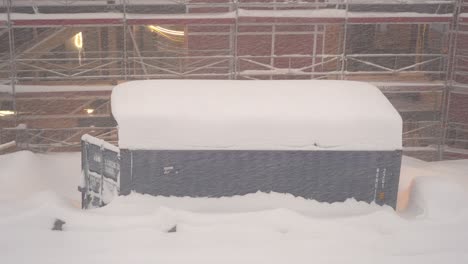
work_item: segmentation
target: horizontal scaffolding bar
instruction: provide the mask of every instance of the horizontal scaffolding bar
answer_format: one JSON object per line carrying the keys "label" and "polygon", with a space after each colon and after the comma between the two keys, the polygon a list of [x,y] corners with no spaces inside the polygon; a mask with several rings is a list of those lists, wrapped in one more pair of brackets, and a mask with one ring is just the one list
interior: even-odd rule
{"label": "horizontal scaffolding bar", "polygon": [[[293,23],[338,24],[348,23],[355,24],[380,23],[450,23],[452,19],[452,15],[442,14],[428,14],[397,12],[374,13],[364,12],[343,12],[344,10],[331,9],[329,13],[319,12],[314,16],[314,10],[309,10],[305,13],[295,13],[296,10],[262,10],[257,12],[250,10],[238,10],[246,12],[235,13],[234,11],[222,13],[200,14],[195,13],[181,14],[173,14],[169,15],[163,14],[146,15],[138,14],[127,14],[125,18],[123,13],[86,13],[64,14],[25,14],[11,13],[11,22],[13,27],[68,26],[114,25],[121,25],[125,23],[130,25],[173,24],[187,25],[188,24],[205,24],[228,25],[239,23]],[[6,27],[8,22],[5,18],[0,19],[0,26]]]}

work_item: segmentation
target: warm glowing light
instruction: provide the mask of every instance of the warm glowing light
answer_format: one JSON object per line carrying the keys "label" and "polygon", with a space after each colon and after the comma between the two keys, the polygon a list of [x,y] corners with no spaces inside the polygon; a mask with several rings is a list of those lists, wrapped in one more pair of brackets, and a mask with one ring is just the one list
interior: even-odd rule
{"label": "warm glowing light", "polygon": [[184,42],[185,31],[181,31],[173,30],[169,29],[158,26],[151,25],[147,27],[152,31],[172,41],[177,42]]}
{"label": "warm glowing light", "polygon": [[184,36],[185,34],[185,32],[184,31],[180,31],[168,29],[163,27],[150,25],[148,28],[153,31],[160,33],[163,33],[171,35],[180,36]]}
{"label": "warm glowing light", "polygon": [[95,110],[93,109],[83,109],[89,114],[93,114]]}
{"label": "warm glowing light", "polygon": [[0,110],[0,117],[8,116],[16,114],[15,113],[15,112],[10,110]]}
{"label": "warm glowing light", "polygon": [[74,37],[74,44],[76,48],[81,49],[83,48],[83,37],[82,32],[77,33]]}

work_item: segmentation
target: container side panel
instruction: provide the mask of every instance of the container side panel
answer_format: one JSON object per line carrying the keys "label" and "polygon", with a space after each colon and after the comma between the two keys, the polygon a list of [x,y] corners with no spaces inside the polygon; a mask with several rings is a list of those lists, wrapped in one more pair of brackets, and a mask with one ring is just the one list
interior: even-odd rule
{"label": "container side panel", "polygon": [[313,199],[323,202],[340,202],[352,198],[359,201],[372,202],[389,205],[395,208],[397,195],[401,160],[401,151],[224,151],[209,150],[203,151],[135,150],[137,151],[122,151],[122,161],[121,194],[127,194],[132,190],[145,194],[169,196],[213,197],[241,195],[257,192],[271,192],[288,193],[309,199]]}
{"label": "container side panel", "polygon": [[126,195],[130,194],[131,191],[135,189],[132,184],[131,173],[132,167],[132,163],[131,159],[132,155],[131,151],[126,149],[121,149],[120,152],[120,194],[122,195]]}

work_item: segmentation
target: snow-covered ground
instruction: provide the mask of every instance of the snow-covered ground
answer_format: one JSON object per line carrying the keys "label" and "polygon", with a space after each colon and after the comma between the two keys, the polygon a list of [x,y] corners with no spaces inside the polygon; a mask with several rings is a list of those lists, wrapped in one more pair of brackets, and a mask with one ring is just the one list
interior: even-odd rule
{"label": "snow-covered ground", "polygon": [[[80,176],[80,153],[40,155],[27,152],[19,152],[0,156],[0,263],[68,264],[73,263],[240,263],[380,263],[451,263],[468,263],[468,161],[450,161],[429,163],[405,157],[402,170],[400,210],[397,214],[391,208],[350,201],[334,204],[322,204],[282,194],[268,194],[260,193],[239,197],[215,199],[201,198],[162,198],[135,194],[125,197],[119,197],[106,207],[87,211],[79,209],[79,194],[76,189]],[[63,232],[50,230],[56,217],[66,221]],[[175,224],[178,232],[167,233]],[[407,204],[407,210],[401,209]]]}

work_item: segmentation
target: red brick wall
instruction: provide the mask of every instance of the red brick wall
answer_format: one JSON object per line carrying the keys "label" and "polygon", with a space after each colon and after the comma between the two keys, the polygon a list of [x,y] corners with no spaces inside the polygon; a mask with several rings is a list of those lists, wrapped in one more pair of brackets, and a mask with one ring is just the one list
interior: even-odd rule
{"label": "red brick wall", "polygon": [[449,113],[449,121],[452,122],[460,123],[464,123],[468,124],[468,94],[452,94],[451,99]]}

